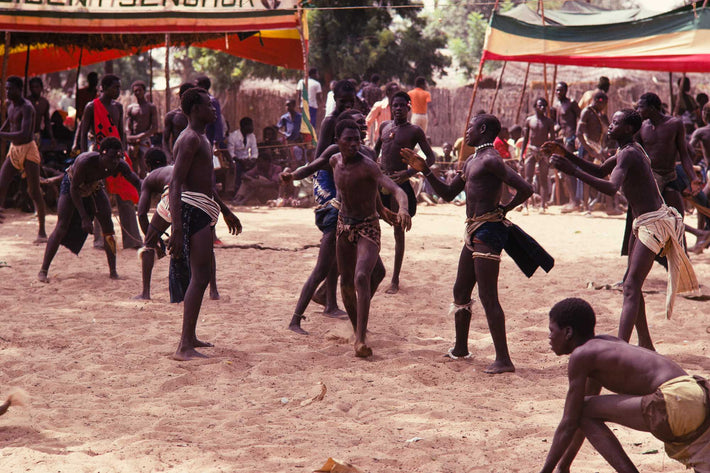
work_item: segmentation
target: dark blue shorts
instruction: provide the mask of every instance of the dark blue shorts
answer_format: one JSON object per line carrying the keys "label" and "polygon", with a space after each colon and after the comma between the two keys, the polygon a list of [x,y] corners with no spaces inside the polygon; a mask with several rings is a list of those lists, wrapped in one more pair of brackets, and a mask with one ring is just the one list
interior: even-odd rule
{"label": "dark blue shorts", "polygon": [[504,248],[507,242],[510,228],[501,222],[485,222],[473,233],[473,243],[480,242],[488,246],[493,252],[500,254]]}
{"label": "dark blue shorts", "polygon": [[[417,207],[417,199],[413,189],[409,180],[408,180],[401,184],[398,184],[401,189],[406,193],[408,200],[408,210],[410,217],[414,217],[416,213]],[[395,211],[397,200],[390,194],[386,194],[380,193],[381,200],[384,206],[390,210]]]}
{"label": "dark blue shorts", "polygon": [[330,204],[315,211],[315,224],[322,233],[327,233],[336,230],[338,218],[339,210]]}

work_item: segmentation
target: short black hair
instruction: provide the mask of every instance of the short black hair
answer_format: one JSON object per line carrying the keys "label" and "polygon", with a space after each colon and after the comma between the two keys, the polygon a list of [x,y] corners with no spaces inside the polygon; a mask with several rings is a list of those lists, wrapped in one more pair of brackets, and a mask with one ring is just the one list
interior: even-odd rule
{"label": "short black hair", "polygon": [[415,86],[418,87],[422,87],[426,85],[426,81],[425,77],[421,76],[417,76],[415,80]]}
{"label": "short black hair", "polygon": [[98,83],[99,76],[97,72],[93,71],[87,74],[87,82],[91,85],[96,86]]}
{"label": "short black hair", "polygon": [[561,86],[562,87],[566,90],[568,90],[568,85],[567,83],[563,81],[559,81],[557,84],[557,86]]}
{"label": "short black hair", "polygon": [[500,132],[501,128],[501,124],[497,117],[491,114],[484,113],[476,115],[473,119],[473,123],[482,123],[486,125],[486,130],[484,135],[492,141],[497,137]]}
{"label": "short black hair", "polygon": [[703,104],[708,103],[709,99],[707,94],[702,92],[696,95],[696,102],[700,103],[698,104]]}
{"label": "short black hair", "polygon": [[535,104],[536,106],[538,102],[542,102],[545,106],[548,106],[548,104],[547,100],[543,97],[539,97],[535,100]]}
{"label": "short black hair", "polygon": [[389,99],[398,91],[400,90],[400,85],[396,82],[389,82],[385,87],[385,96]]}
{"label": "short black hair", "polygon": [[246,127],[248,125],[252,125],[253,128],[253,120],[249,117],[243,117],[239,122],[240,128]]}
{"label": "short black hair", "polygon": [[662,102],[659,96],[652,92],[648,92],[641,95],[639,99],[639,104],[644,104],[644,105],[655,109],[660,112],[662,109]]}
{"label": "short black hair", "polygon": [[308,72],[309,77],[310,76],[314,76],[313,75],[317,74],[318,70],[316,67],[311,67]]}
{"label": "short black hair", "polygon": [[356,122],[351,119],[342,119],[336,124],[335,133],[336,138],[339,138],[343,132],[347,129],[355,129],[360,135],[360,129]]}
{"label": "short black hair", "polygon": [[375,73],[371,75],[370,81],[371,83],[375,84],[379,82],[380,80],[380,75],[376,73]]}
{"label": "short black hair", "polygon": [[120,81],[120,79],[117,75],[113,74],[107,74],[102,77],[101,82],[101,87],[103,88],[107,88],[111,86],[114,82],[119,81]]}
{"label": "short black hair", "polygon": [[179,97],[183,97],[182,96],[185,92],[186,91],[192,88],[196,87],[195,84],[187,82],[185,83],[183,83],[179,88]]}
{"label": "short black hair", "polygon": [[605,91],[605,92],[609,90],[610,84],[610,80],[609,78],[605,76],[601,76],[597,85],[597,88]]}
{"label": "short black hair", "polygon": [[101,142],[99,146],[99,150],[102,151],[106,150],[113,149],[123,150],[123,146],[121,140],[115,137],[105,137]]}
{"label": "short black hair", "polygon": [[550,311],[549,316],[550,320],[556,323],[560,329],[568,327],[572,328],[575,334],[584,339],[589,339],[594,337],[594,332],[596,321],[594,310],[589,303],[580,298],[567,298],[555,304]]}
{"label": "short black hair", "polygon": [[634,134],[638,132],[642,126],[643,120],[639,113],[635,109],[625,108],[618,111],[623,114],[623,123],[626,124],[631,125]]}
{"label": "short black hair", "polygon": [[353,117],[356,115],[362,115],[361,111],[357,109],[346,109],[337,116],[336,123],[340,121],[349,119],[350,120],[355,121]]}
{"label": "short black hair", "polygon": [[604,91],[600,90],[594,93],[593,97],[593,101],[594,103],[608,101],[608,97],[606,93]]}
{"label": "short black hair", "polygon": [[147,90],[147,86],[145,82],[141,80],[135,80],[131,85],[131,90],[133,90],[136,86],[140,86],[141,87],[145,90]]}
{"label": "short black hair", "polygon": [[339,80],[335,85],[333,89],[334,97],[339,97],[346,94],[350,94],[355,95],[356,91],[355,86],[348,80]]}
{"label": "short black hair", "polygon": [[153,147],[148,150],[145,155],[145,160],[147,165],[150,170],[154,170],[167,165],[167,157],[165,153],[161,148],[157,147]]}
{"label": "short black hair", "polygon": [[43,82],[41,78],[37,76],[30,78],[28,82],[28,85],[31,86],[34,84],[38,84],[43,87]]}
{"label": "short black hair", "polygon": [[181,98],[181,106],[182,110],[185,114],[189,116],[194,106],[200,104],[202,100],[202,95],[208,95],[207,91],[200,87],[194,87],[189,89],[185,92]]}
{"label": "short black hair", "polygon": [[202,88],[207,91],[211,86],[211,81],[208,76],[204,75],[201,75],[196,77],[195,82],[196,86]]}
{"label": "short black hair", "polygon": [[9,83],[18,88],[21,89],[23,88],[23,79],[18,76],[12,75],[14,76],[9,76],[5,82]]}
{"label": "short black hair", "polygon": [[395,93],[394,93],[390,100],[390,106],[391,106],[396,98],[401,98],[405,99],[406,103],[409,104],[411,103],[411,98],[408,93],[401,90]]}

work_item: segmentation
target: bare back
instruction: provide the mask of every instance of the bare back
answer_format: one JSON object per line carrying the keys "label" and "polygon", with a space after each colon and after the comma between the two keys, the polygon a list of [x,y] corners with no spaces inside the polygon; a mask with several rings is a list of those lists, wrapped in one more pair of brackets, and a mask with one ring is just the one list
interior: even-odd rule
{"label": "bare back", "polygon": [[682,151],[679,145],[680,140],[684,139],[685,133],[681,120],[676,117],[663,116],[658,124],[654,125],[649,119],[645,119],[639,132],[639,140],[648,154],[651,160],[651,167],[657,173],[663,175],[670,173],[674,171],[676,162],[679,158]]}
{"label": "bare back", "polygon": [[175,163],[176,168],[184,165],[178,161],[180,160],[184,161],[186,167],[183,188],[179,191],[188,191],[199,192],[209,196],[213,196],[213,177],[214,173],[213,160],[210,143],[206,136],[187,127],[181,134],[175,143],[174,149]]}

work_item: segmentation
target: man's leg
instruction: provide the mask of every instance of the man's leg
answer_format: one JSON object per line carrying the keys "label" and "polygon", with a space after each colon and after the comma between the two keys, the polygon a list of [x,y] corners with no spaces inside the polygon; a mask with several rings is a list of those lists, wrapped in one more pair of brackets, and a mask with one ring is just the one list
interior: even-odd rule
{"label": "man's leg", "polygon": [[355,268],[355,288],[357,296],[357,326],[355,332],[355,354],[359,357],[368,357],[372,355],[372,350],[366,343],[367,328],[369,317],[369,313],[372,294],[372,274],[379,258],[379,247],[373,242],[365,238],[360,238],[357,244],[357,258]]}
{"label": "man's leg", "polygon": [[123,249],[137,249],[142,246],[136,213],[135,204],[128,200],[123,200],[120,196],[116,195],[116,199],[122,236]]}
{"label": "man's leg", "polygon": [[106,254],[110,272],[111,279],[118,279],[118,275],[116,271],[116,257],[117,247],[115,237],[113,224],[111,216],[111,207],[106,193],[102,189],[94,194],[94,199],[96,207],[96,220],[99,222],[104,241],[104,250]]}
{"label": "man's leg", "polygon": [[297,333],[304,334],[308,333],[300,327],[300,322],[304,317],[303,315],[319,283],[325,279],[335,260],[335,229],[323,234],[321,241],[316,265],[306,281],[301,291],[293,316],[289,325],[289,329]]}
{"label": "man's leg", "polygon": [[11,161],[8,156],[5,160],[0,169],[0,211],[3,210],[7,192],[9,184],[18,172],[15,167],[11,163]]}
{"label": "man's leg", "polygon": [[338,307],[337,296],[337,292],[338,276],[339,276],[337,264],[335,257],[335,244],[333,243],[332,261],[331,266],[324,283],[325,294],[324,315],[331,317],[337,318],[346,314]]}
{"label": "man's leg", "polygon": [[628,342],[634,327],[638,328],[639,346],[654,350],[648,330],[642,288],[644,282],[653,265],[655,254],[638,240],[634,238],[633,245],[629,250],[629,256],[628,269],[623,281],[623,300],[618,337]]}
{"label": "man's leg", "polygon": [[549,191],[550,187],[549,170],[549,162],[546,157],[540,156],[539,165],[539,174],[540,192],[542,201],[541,208],[543,212],[545,211],[550,192]]}
{"label": "man's leg", "polygon": [[183,323],[181,339],[173,358],[179,361],[185,361],[195,358],[205,358],[206,356],[196,351],[196,347],[209,347],[214,345],[198,340],[196,336],[196,326],[202,301],[209,282],[212,270],[213,247],[212,240],[212,231],[209,225],[190,236],[189,262],[190,266],[190,281],[185,296],[184,302]]}
{"label": "man's leg", "polygon": [[[497,284],[498,280],[500,261],[478,256],[474,261],[475,274],[478,285],[478,293],[486,316],[489,329],[493,340],[496,356],[495,361],[484,370],[485,373],[496,374],[515,371],[508,350],[505,323],[505,316],[499,301]],[[486,254],[496,254],[491,248],[477,241],[474,245],[474,251]]]}
{"label": "man's leg", "polygon": [[37,279],[42,282],[48,282],[48,270],[53,259],[57,252],[62,240],[68,232],[70,222],[75,209],[73,203],[69,194],[61,194],[58,201],[57,208],[57,223],[53,231],[49,237],[46,246],[42,266]]}
{"label": "man's leg", "polygon": [[354,331],[357,335],[358,320],[357,315],[357,300],[355,284],[355,275],[357,260],[357,246],[350,243],[346,235],[336,239],[336,251],[337,265],[340,275],[341,291],[343,302]]}
{"label": "man's leg", "polygon": [[395,250],[395,255],[393,273],[390,286],[385,292],[388,294],[396,294],[399,290],[399,280],[405,249],[405,231],[399,226],[394,226]]}
{"label": "man's leg", "polygon": [[[534,187],[534,182],[536,164],[536,160],[532,157],[526,157],[524,163],[524,175],[525,179],[530,185]],[[527,199],[524,204],[524,208],[527,209]],[[533,204],[534,206],[534,199]]]}
{"label": "man's leg", "polygon": [[38,164],[31,161],[26,161],[25,165],[25,169],[28,192],[34,204],[38,219],[39,226],[37,238],[34,243],[43,243],[47,241],[47,235],[45,229],[45,216],[46,212],[44,199],[40,187],[40,168]]}
{"label": "man's leg", "polygon": [[453,290],[454,303],[457,308],[454,317],[456,339],[454,348],[450,352],[451,355],[458,357],[465,357],[469,355],[468,344],[468,339],[471,316],[471,306],[472,302],[471,295],[476,282],[476,274],[471,250],[464,246],[461,251],[459,261],[456,279]]}
{"label": "man's leg", "polygon": [[134,299],[141,299],[150,300],[150,286],[155,257],[155,250],[158,246],[158,242],[162,234],[169,228],[171,224],[155,213],[152,218],[145,238],[144,247],[140,251],[142,282],[142,293],[134,297]]}
{"label": "man's leg", "polygon": [[209,296],[211,300],[219,300],[220,296],[217,288],[216,273],[216,259],[215,254],[213,248],[212,255],[212,269],[209,283],[210,291],[210,296]]}

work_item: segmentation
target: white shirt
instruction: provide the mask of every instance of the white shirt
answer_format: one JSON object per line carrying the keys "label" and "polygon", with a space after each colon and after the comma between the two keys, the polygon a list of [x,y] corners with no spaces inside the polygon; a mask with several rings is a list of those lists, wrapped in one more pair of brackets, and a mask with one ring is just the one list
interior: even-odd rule
{"label": "white shirt", "polygon": [[335,110],[336,104],[334,97],[334,93],[332,90],[328,92],[326,100],[325,109],[325,116],[330,116],[333,112]]}
{"label": "white shirt", "polygon": [[256,137],[254,133],[251,133],[246,136],[246,145],[241,130],[237,129],[229,135],[227,142],[228,151],[232,158],[241,160],[258,157],[258,150]]}
{"label": "white shirt", "polygon": [[[308,101],[309,107],[314,108],[318,108],[317,94],[322,93],[322,88],[320,83],[315,79],[309,77],[308,84]],[[304,80],[300,79],[297,85],[297,90],[302,92]],[[299,106],[301,104],[296,104]]]}

